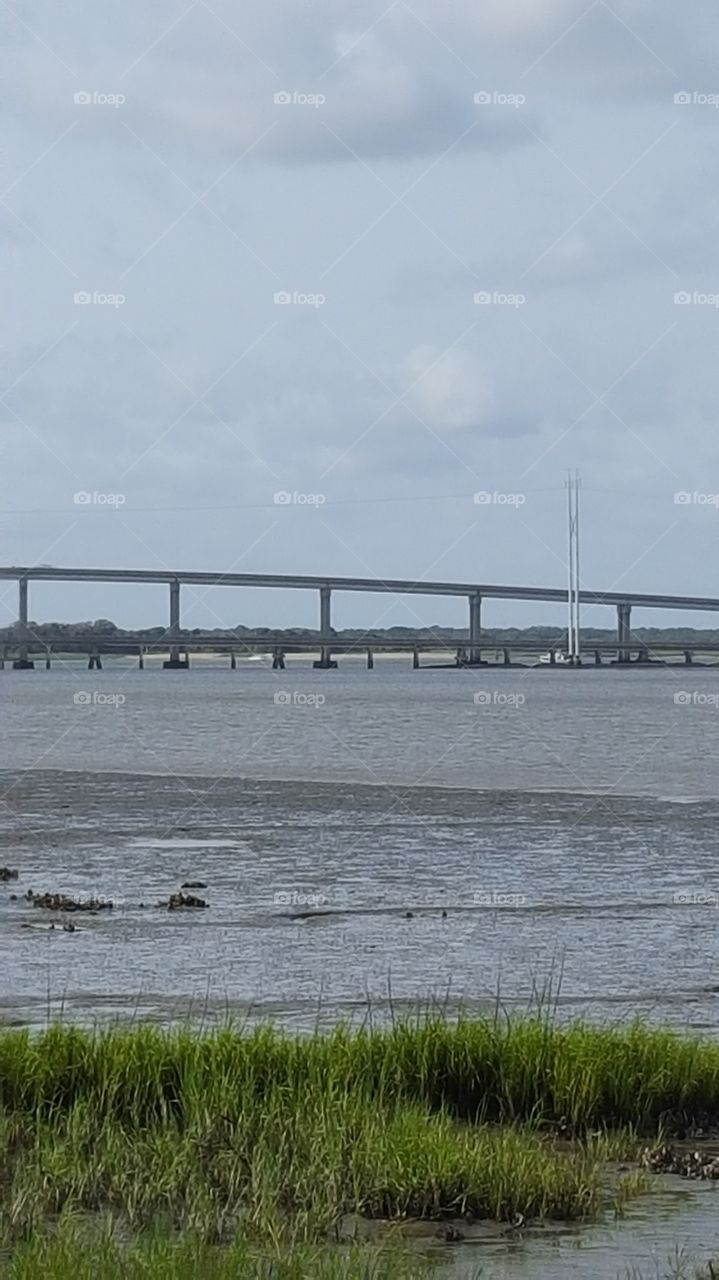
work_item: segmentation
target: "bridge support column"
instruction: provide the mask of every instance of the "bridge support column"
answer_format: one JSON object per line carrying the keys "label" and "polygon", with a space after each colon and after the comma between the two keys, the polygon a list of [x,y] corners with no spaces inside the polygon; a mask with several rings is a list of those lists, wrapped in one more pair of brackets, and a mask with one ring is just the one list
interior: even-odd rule
{"label": "bridge support column", "polygon": [[420,665],[419,650],[415,647],[413,650],[413,669],[419,669]]}
{"label": "bridge support column", "polygon": [[141,645],[138,651],[138,669],[143,670],[144,668],[144,651]]}
{"label": "bridge support column", "polygon": [[368,647],[367,652],[367,669],[370,670],[374,668],[374,654],[372,649]]}
{"label": "bridge support column", "polygon": [[188,669],[189,662],[186,652],[183,660],[180,655],[179,637],[180,627],[180,581],[174,578],[170,583],[170,623],[169,627],[170,649],[169,659],[163,663],[163,669]]}
{"label": "bridge support column", "polygon": [[480,592],[473,592],[468,596],[469,608],[469,642],[467,660],[468,665],[478,665],[482,664],[480,643],[481,639],[481,608],[482,600]]}
{"label": "bridge support column", "polygon": [[279,648],[275,648],[273,652],[272,669],[276,669],[285,670],[285,662],[284,651]]}
{"label": "bridge support column", "polygon": [[48,648],[45,655],[45,666],[46,670],[51,670],[51,650]]}
{"label": "bridge support column", "polygon": [[617,604],[617,638],[618,650],[617,659],[620,664],[629,663],[631,655],[628,646],[631,640],[631,604],[627,603]]}
{"label": "bridge support column", "polygon": [[320,636],[321,644],[319,660],[314,662],[313,666],[317,669],[336,669],[338,664],[332,660],[331,651],[332,628],[331,623],[331,588],[324,586],[320,588]]}
{"label": "bridge support column", "polygon": [[13,669],[20,670],[29,670],[34,669],[34,662],[29,659],[28,632],[28,578],[19,578],[19,600],[18,623],[19,640],[18,657],[13,663]]}
{"label": "bridge support column", "polygon": [[692,651],[688,650],[684,653],[685,665],[691,665],[693,661],[693,656]]}
{"label": "bridge support column", "polygon": [[503,665],[507,666],[511,665],[511,659],[510,652],[508,648],[503,648]]}
{"label": "bridge support column", "polygon": [[236,670],[237,663],[236,662],[236,655],[234,650],[230,650],[230,670]]}
{"label": "bridge support column", "polygon": [[602,665],[602,658],[601,651],[595,649],[594,658],[595,665],[600,666]]}
{"label": "bridge support column", "polygon": [[94,670],[92,669],[102,670],[102,663],[100,653],[94,652],[88,656],[88,670]]}

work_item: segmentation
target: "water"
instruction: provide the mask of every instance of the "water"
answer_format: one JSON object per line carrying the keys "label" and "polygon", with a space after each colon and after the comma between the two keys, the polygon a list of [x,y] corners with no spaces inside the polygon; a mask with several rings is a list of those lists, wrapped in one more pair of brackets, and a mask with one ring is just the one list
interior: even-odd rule
{"label": "water", "polygon": [[[189,672],[164,672],[117,665],[98,674],[75,666],[31,673],[5,672],[0,679],[0,701],[6,733],[0,749],[0,765],[10,768],[56,768],[220,776],[225,775],[525,791],[545,790],[651,796],[681,801],[717,797],[714,757],[718,721],[719,671],[679,667],[673,670],[589,669],[583,671],[498,669],[412,671],[406,658],[379,660],[370,673],[357,661],[342,659],[340,671],[318,673],[305,661],[291,661],[284,673],[247,661],[234,673],[199,659]],[[76,706],[74,696],[91,700]]]}
{"label": "water", "polygon": [[[19,869],[19,881],[0,886],[0,1017],[35,1026],[58,1014],[81,1021],[135,1015],[153,1019],[271,1016],[300,1031],[344,1018],[381,1018],[429,999],[476,1008],[524,1008],[541,994],[555,1000],[559,1017],[583,1015],[614,1024],[641,1014],[657,1022],[719,1032],[719,966],[716,760],[719,674],[705,670],[540,670],[410,671],[406,660],[379,660],[373,673],[348,660],[334,672],[316,672],[303,660],[278,673],[254,662],[232,672],[200,661],[188,672],[139,671],[120,662],[94,674],[78,666],[0,675],[4,732],[0,748],[0,862]],[[717,1202],[693,1192],[680,1213],[673,1199],[663,1214],[631,1215],[626,1223],[492,1246],[490,1274],[502,1277],[616,1276],[623,1265],[666,1261],[676,1241],[703,1242]],[[74,917],[77,932],[49,931],[47,915],[22,898],[28,888],[113,898],[114,911]],[[186,879],[206,882],[207,911],[171,914],[157,906]]]}

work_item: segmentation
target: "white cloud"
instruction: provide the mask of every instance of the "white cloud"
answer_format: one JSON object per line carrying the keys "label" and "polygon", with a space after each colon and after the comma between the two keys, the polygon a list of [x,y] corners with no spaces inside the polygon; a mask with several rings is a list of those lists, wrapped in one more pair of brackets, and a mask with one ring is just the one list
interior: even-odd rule
{"label": "white cloud", "polygon": [[475,354],[465,349],[457,348],[445,353],[429,344],[415,348],[406,361],[406,371],[413,384],[407,400],[428,425],[437,430],[461,430],[482,425],[490,400],[488,382]]}

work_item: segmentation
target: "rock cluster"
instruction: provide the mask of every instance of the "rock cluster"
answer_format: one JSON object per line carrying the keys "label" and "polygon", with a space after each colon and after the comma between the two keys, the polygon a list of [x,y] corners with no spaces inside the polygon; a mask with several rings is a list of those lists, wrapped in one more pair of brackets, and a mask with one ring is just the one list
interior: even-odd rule
{"label": "rock cluster", "polygon": [[0,867],[0,882],[6,882],[18,879],[18,870],[5,867]]}
{"label": "rock cluster", "polygon": [[33,906],[53,911],[72,912],[95,912],[113,908],[113,901],[92,898],[88,899],[74,899],[65,894],[57,893],[51,893],[35,894],[31,888],[25,896],[27,900],[31,902]]}
{"label": "rock cluster", "polygon": [[698,1150],[679,1152],[669,1144],[664,1144],[657,1148],[648,1148],[643,1152],[641,1161],[642,1167],[649,1171],[659,1173],[671,1173],[693,1179],[719,1179],[719,1155],[708,1151],[702,1152]]}
{"label": "rock cluster", "polygon": [[188,894],[178,892],[171,895],[168,901],[158,903],[158,906],[165,907],[170,911],[189,908],[194,909],[206,908],[208,904],[205,899]]}

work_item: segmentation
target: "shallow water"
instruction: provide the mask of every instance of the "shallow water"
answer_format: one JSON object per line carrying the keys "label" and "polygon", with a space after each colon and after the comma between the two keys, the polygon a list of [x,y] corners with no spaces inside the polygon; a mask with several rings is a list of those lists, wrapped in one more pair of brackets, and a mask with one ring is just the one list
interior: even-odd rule
{"label": "shallow water", "polygon": [[[674,1280],[675,1276],[693,1277],[698,1267],[716,1259],[719,1252],[719,1191],[714,1183],[692,1183],[691,1188],[672,1176],[657,1181],[649,1195],[634,1203],[620,1220],[607,1219],[597,1225],[559,1229],[548,1227],[473,1247],[460,1245],[446,1267],[447,1280],[466,1280],[480,1264],[485,1275],[493,1280],[633,1280]],[[676,1265],[681,1260],[686,1268],[677,1272]]]}
{"label": "shallow water", "polygon": [[[269,1017],[302,1031],[343,1018],[380,1020],[433,999],[451,1006],[518,1008],[550,998],[559,1014],[621,1023],[637,1015],[714,1035],[719,1031],[717,716],[718,671],[414,671],[380,658],[373,673],[347,660],[339,671],[321,673],[298,661],[279,674],[250,663],[233,672],[203,662],[189,672],[138,671],[120,663],[93,674],[79,667],[0,675],[4,732],[0,748],[0,863],[19,868],[19,881],[0,885],[0,1017],[35,1027],[58,1015],[78,1021],[134,1016],[159,1020]],[[530,1235],[450,1252],[457,1276],[480,1260],[499,1280],[625,1276],[629,1267],[664,1276],[673,1247],[686,1241],[697,1260],[717,1253],[714,1187],[686,1187],[650,1197],[617,1224]],[[114,899],[114,911],[73,917],[77,932],[65,933],[23,897],[27,888]],[[157,906],[186,879],[204,881],[209,910],[173,914]]]}

